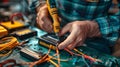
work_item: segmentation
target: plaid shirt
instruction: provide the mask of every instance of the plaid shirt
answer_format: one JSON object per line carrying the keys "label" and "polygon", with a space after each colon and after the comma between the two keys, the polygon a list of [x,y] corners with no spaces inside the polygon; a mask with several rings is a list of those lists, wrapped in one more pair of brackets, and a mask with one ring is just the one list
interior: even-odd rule
{"label": "plaid shirt", "polygon": [[[117,40],[119,36],[120,22],[120,10],[118,13],[110,15],[109,13],[108,15],[108,11],[110,7],[112,4],[112,0],[99,0],[99,2],[89,2],[86,0],[55,0],[56,8],[57,6],[59,15],[62,19],[63,20],[62,23],[64,22],[64,24],[65,24],[72,21],[81,20],[94,20],[98,23],[100,31],[103,37],[104,38],[113,43]],[[32,7],[34,6],[33,4]]]}

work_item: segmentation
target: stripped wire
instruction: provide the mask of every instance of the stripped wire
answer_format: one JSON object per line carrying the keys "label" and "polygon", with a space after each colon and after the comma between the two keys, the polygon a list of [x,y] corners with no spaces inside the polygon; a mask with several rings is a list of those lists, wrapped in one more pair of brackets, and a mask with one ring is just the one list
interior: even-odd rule
{"label": "stripped wire", "polygon": [[64,48],[64,50],[71,54],[73,57],[73,55],[80,56],[84,56],[84,58],[88,59],[93,62],[102,62],[102,60],[97,59],[87,55],[81,52],[75,48],[73,50],[77,52],[78,53],[75,53],[66,48]]}
{"label": "stripped wire", "polygon": [[86,67],[90,67],[86,60],[85,60],[84,56],[82,56],[83,62],[88,66]]}
{"label": "stripped wire", "polygon": [[56,47],[56,53],[58,61],[58,63],[59,67],[60,67],[60,59],[59,50],[57,45],[59,44],[57,42]]}
{"label": "stripped wire", "polygon": [[81,52],[75,48],[73,50],[82,55],[83,57],[84,55],[84,58],[88,59],[94,62],[102,62],[102,60],[94,58],[85,54]]}

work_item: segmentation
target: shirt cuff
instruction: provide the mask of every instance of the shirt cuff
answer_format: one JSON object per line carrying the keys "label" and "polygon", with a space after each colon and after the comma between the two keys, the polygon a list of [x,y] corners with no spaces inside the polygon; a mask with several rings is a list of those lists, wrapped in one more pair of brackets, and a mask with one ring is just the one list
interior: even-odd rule
{"label": "shirt cuff", "polygon": [[98,23],[100,31],[102,35],[102,37],[108,40],[110,44],[111,45],[115,44],[115,43],[117,40],[119,36],[119,26],[120,28],[119,23],[119,19],[115,17],[111,16],[111,18],[105,17],[103,17],[95,19],[96,22]]}

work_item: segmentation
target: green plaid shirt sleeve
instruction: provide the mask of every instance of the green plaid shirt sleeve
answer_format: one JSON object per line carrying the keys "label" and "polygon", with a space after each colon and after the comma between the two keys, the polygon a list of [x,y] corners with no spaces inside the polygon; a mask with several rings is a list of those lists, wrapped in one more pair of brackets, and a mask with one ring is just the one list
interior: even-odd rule
{"label": "green plaid shirt sleeve", "polygon": [[116,41],[118,39],[120,32],[119,34],[120,26],[120,10],[119,12],[113,15],[106,16],[97,18],[95,20],[98,24],[101,32],[104,38],[106,38],[111,41]]}

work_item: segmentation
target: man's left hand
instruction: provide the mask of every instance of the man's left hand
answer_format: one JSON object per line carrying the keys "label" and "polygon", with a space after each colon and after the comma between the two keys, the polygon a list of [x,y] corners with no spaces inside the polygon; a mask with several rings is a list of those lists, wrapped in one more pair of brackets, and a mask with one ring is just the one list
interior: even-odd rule
{"label": "man's left hand", "polygon": [[67,40],[65,40],[59,44],[58,48],[61,49],[63,49],[67,47],[67,48],[72,49],[77,46],[82,46],[84,42],[87,37],[100,37],[101,35],[99,31],[99,27],[97,23],[94,21],[75,21],[70,23],[69,23],[65,26],[64,26],[59,34],[61,36],[68,32],[70,32],[70,35],[65,39]]}

